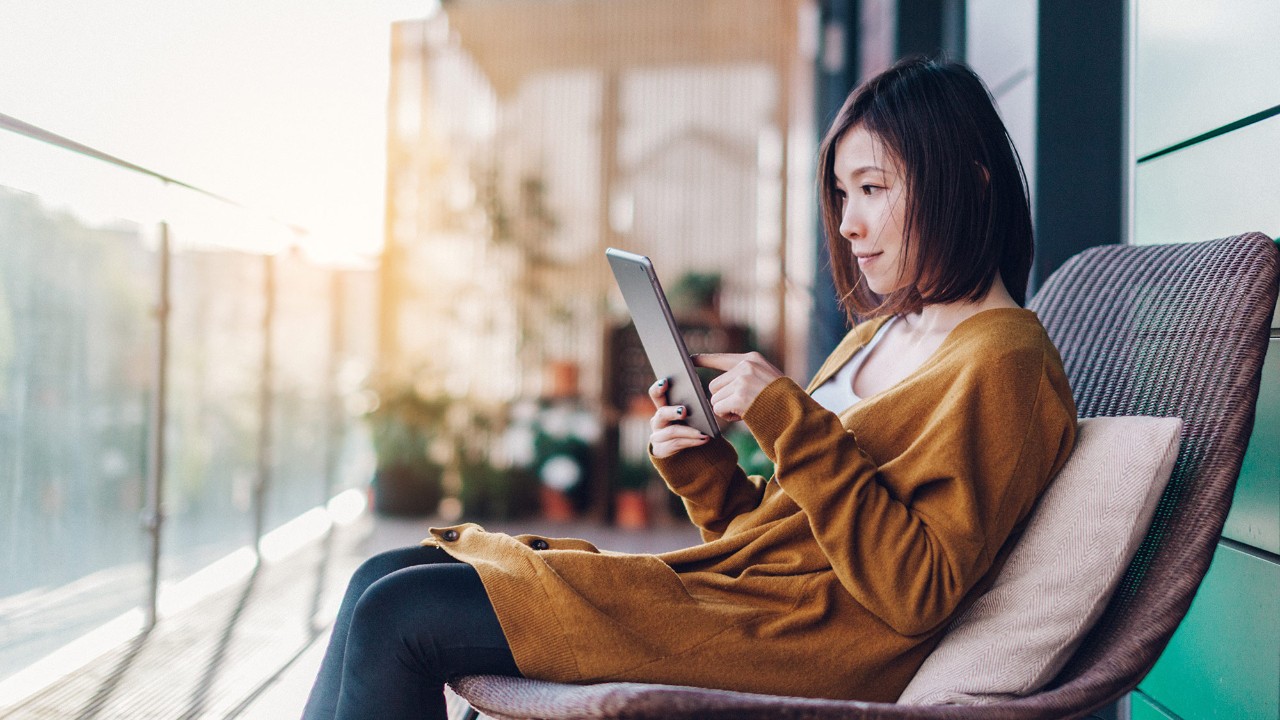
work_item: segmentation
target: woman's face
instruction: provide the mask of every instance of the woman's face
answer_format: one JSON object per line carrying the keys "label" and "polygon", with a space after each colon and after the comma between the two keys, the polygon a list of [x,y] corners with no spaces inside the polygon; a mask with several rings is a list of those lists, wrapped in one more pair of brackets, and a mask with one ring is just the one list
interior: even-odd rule
{"label": "woman's face", "polygon": [[905,211],[905,178],[897,162],[882,144],[861,126],[855,126],[843,135],[836,145],[833,170],[841,204],[840,234],[849,242],[859,270],[871,290],[880,295],[886,295],[907,285],[904,273],[906,266],[903,238]]}

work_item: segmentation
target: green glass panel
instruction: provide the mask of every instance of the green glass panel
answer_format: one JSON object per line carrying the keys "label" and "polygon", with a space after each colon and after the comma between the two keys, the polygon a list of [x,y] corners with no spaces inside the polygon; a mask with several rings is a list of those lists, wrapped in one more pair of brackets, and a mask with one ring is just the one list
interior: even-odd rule
{"label": "green glass panel", "polygon": [[1135,692],[1130,694],[1130,720],[1181,720],[1177,716],[1167,713],[1157,706],[1148,698],[1140,692]]}
{"label": "green glass panel", "polygon": [[1254,429],[1243,463],[1230,514],[1223,532],[1226,537],[1280,556],[1280,339],[1272,339],[1264,365]]}
{"label": "green glass panel", "polygon": [[271,530],[328,500],[333,481],[325,476],[332,471],[336,455],[335,406],[331,396],[335,389],[332,271],[315,264],[299,253],[282,253],[274,259],[275,288],[272,336],[273,354],[271,419],[272,461],[267,498],[265,530]]}
{"label": "green glass panel", "polygon": [[1280,563],[1220,544],[1212,565],[1188,613],[1166,650],[1138,689],[1183,718],[1205,718],[1274,720],[1280,716],[1280,607]]}
{"label": "green glass panel", "polygon": [[146,497],[148,421],[156,324],[154,317],[159,183],[98,161],[0,129],[0,681],[133,607],[146,598],[148,538],[139,523]]}

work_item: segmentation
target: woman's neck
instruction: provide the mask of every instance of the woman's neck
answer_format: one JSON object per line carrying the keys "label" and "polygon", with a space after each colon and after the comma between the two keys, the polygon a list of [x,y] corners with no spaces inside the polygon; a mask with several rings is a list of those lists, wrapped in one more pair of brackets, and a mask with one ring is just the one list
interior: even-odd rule
{"label": "woman's neck", "polygon": [[1019,306],[1012,298],[998,273],[991,286],[980,300],[973,302],[958,302],[926,305],[921,311],[904,317],[905,324],[911,333],[920,336],[945,336],[960,323],[976,314],[985,310],[997,308],[1018,308]]}

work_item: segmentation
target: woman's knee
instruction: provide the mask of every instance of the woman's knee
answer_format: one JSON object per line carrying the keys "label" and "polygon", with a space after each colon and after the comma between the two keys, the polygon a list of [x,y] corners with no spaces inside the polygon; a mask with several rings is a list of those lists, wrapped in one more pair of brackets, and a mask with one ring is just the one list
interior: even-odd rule
{"label": "woman's knee", "polygon": [[424,676],[442,680],[452,674],[485,671],[509,674],[516,672],[503,632],[477,574],[469,565],[458,563],[407,568],[387,575],[368,586],[355,605],[347,650],[362,660],[367,653],[387,653],[389,648],[405,666],[416,667]]}
{"label": "woman's knee", "polygon": [[362,594],[355,607],[355,624],[366,629],[382,628],[390,632],[418,633],[445,642],[464,642],[475,637],[479,630],[496,630],[500,639],[501,632],[482,584],[473,568],[461,563],[455,565],[414,567],[391,573],[372,583]]}
{"label": "woman's knee", "polygon": [[432,587],[438,584],[430,579],[438,567],[411,567],[389,573],[371,583],[361,594],[354,607],[347,650],[361,658],[367,647],[383,653],[392,648],[395,653],[409,651],[411,655],[402,659],[421,668],[435,667],[439,660],[434,639],[449,620],[449,614],[433,601]]}
{"label": "woman's knee", "polygon": [[[416,564],[392,569],[379,575],[363,592],[356,607],[357,616],[401,616],[430,612],[429,605],[448,605],[443,597],[451,594],[449,589],[451,573],[433,564]],[[374,567],[369,574],[375,573],[391,565]]]}
{"label": "woman's knee", "polygon": [[367,588],[378,580],[399,570],[420,565],[447,562],[456,562],[445,553],[437,548],[417,546],[411,546],[391,550],[376,554],[365,560],[357,569],[353,575],[350,584],[362,588]]}

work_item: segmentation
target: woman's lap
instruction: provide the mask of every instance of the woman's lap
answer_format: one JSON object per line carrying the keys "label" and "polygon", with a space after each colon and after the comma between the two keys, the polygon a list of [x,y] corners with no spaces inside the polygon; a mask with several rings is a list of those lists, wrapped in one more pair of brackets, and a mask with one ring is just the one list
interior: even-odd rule
{"label": "woman's lap", "polygon": [[474,568],[454,560],[438,548],[410,547],[383,553],[368,560],[354,573],[333,630],[333,636],[307,709],[307,717],[330,717],[336,706],[336,717],[401,716],[429,717],[443,710],[441,687],[446,679],[471,673],[519,674],[494,611]]}

